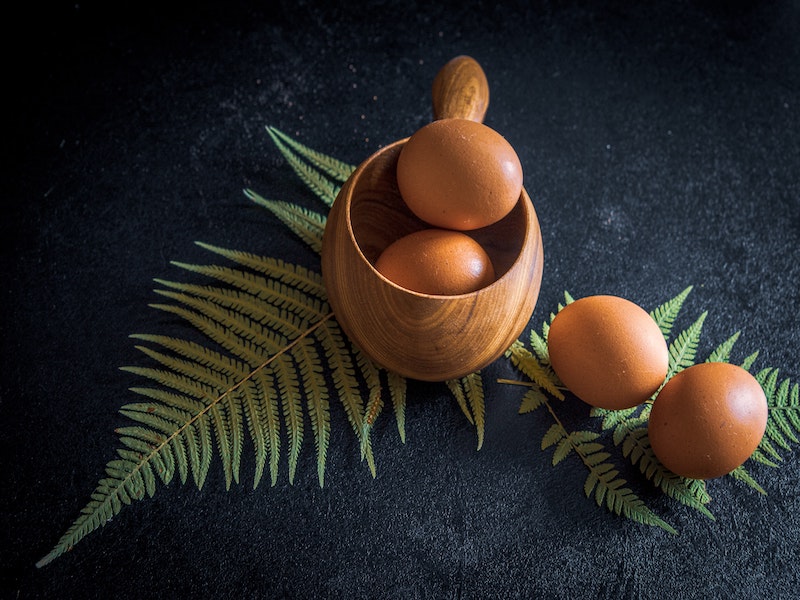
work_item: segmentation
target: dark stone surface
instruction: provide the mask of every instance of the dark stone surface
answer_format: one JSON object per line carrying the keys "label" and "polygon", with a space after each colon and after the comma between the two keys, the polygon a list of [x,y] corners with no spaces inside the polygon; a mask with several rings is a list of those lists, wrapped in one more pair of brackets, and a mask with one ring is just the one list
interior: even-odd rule
{"label": "dark stone surface", "polygon": [[[227,492],[217,460],[203,489],[173,484],[131,506],[45,569],[33,567],[79,514],[118,444],[114,429],[125,423],[117,408],[137,398],[127,389],[140,381],[116,367],[143,363],[129,333],[182,331],[173,321],[151,309],[153,277],[181,278],[169,261],[212,261],[194,240],[275,256],[315,268],[319,260],[272,216],[243,197],[241,188],[320,208],[280,157],[263,128],[272,124],[313,148],[355,164],[383,144],[405,137],[430,119],[429,85],[438,68],[457,53],[474,55],[487,71],[492,97],[486,122],[506,136],[520,156],[545,236],[546,272],[533,323],[539,324],[568,290],[576,297],[600,293],[623,295],[649,309],[694,284],[679,328],[709,310],[699,355],[741,329],[735,360],[760,349],[758,367],[773,366],[797,382],[800,209],[800,11],[794,2],[583,2],[438,4],[379,1],[366,6],[304,1],[157,6],[155,2],[75,3],[27,8],[4,24],[6,123],[0,240],[3,283],[0,400],[1,585],[3,598],[108,597],[555,598],[794,598],[800,585],[796,549],[800,540],[800,464],[790,452],[779,469],[748,465],[769,494],[763,497],[730,477],[709,482],[715,522],[653,491],[633,472],[630,482],[655,511],[680,531],[676,536],[614,516],[583,497],[584,466],[572,456],[554,468],[538,443],[551,422],[545,413],[517,416],[522,391],[493,381],[514,374],[504,360],[486,369],[486,443],[478,452],[473,430],[442,385],[411,383],[407,419],[408,441],[401,445],[389,410],[373,432],[378,477],[371,478],[342,411],[335,407],[325,488],[318,487],[312,442],[307,440],[294,486],[287,484],[285,458],[278,486],[251,488],[252,459],[245,454],[242,483]],[[567,403],[562,416],[570,428],[596,428],[583,406]]]}

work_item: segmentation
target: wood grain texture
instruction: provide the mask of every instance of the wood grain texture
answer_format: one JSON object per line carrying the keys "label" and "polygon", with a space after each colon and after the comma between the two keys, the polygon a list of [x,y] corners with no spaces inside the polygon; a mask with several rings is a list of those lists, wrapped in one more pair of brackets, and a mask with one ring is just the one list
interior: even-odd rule
{"label": "wood grain texture", "polygon": [[460,118],[483,122],[489,103],[489,88],[487,79],[481,65],[474,59],[465,55],[460,55],[452,59],[442,67],[433,80],[432,89],[432,98],[434,119],[453,118]]}
{"label": "wood grain texture", "polygon": [[[506,217],[488,227],[466,232],[482,245],[490,256],[498,280],[474,293],[452,296],[422,294],[401,287],[382,276],[373,266],[384,249],[393,242],[413,232],[431,227],[412,213],[399,193],[396,174],[397,160],[408,137],[384,148],[362,162],[342,187],[328,217],[322,245],[322,274],[333,312],[347,336],[379,365],[407,377],[430,381],[442,381],[467,375],[498,359],[528,324],[538,297],[543,269],[542,240],[538,220],[530,199],[524,188],[514,209]],[[434,79],[432,90],[435,118],[466,118],[481,122],[488,106],[489,90],[484,71],[473,58],[461,55],[444,64]]]}
{"label": "wood grain texture", "polygon": [[338,321],[349,338],[377,363],[404,376],[429,381],[441,381],[463,376],[480,369],[497,359],[522,332],[528,323],[537,300],[543,269],[542,240],[537,215],[525,190],[509,215],[494,225],[469,233],[487,249],[499,278],[491,285],[468,295],[448,296],[422,294],[399,287],[375,271],[374,263],[382,250],[396,239],[428,226],[410,213],[397,190],[395,170],[398,156],[406,140],[400,140],[376,153],[361,164],[342,188],[328,217],[322,248],[322,272],[331,305]]}

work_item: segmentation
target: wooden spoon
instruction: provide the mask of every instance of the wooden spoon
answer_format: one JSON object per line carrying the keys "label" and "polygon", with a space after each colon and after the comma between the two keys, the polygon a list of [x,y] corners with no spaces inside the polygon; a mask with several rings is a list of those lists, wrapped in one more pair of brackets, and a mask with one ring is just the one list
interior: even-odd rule
{"label": "wooden spoon", "polygon": [[[339,324],[349,339],[378,364],[407,377],[431,381],[442,381],[464,376],[484,367],[500,356],[527,326],[538,297],[543,267],[542,241],[537,215],[524,188],[515,209],[498,223],[469,233],[482,244],[491,258],[498,278],[494,283],[473,293],[451,296],[423,294],[400,287],[379,274],[373,265],[386,246],[409,233],[430,227],[411,213],[400,195],[396,181],[396,163],[407,137],[383,148],[360,164],[340,191],[328,217],[322,245],[322,273],[330,303]],[[480,65],[471,57],[459,56],[447,63],[435,77],[432,88],[434,118],[466,118],[481,122],[488,106],[489,92],[486,77]]]}

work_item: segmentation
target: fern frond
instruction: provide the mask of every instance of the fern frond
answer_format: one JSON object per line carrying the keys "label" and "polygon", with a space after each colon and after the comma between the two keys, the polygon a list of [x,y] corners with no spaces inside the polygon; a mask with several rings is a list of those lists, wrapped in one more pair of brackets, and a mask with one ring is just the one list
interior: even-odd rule
{"label": "fern frond", "polygon": [[[382,383],[379,369],[344,338],[329,309],[320,276],[306,269],[277,260],[203,244],[207,249],[236,263],[239,267],[175,264],[187,271],[209,277],[220,285],[196,285],[157,280],[164,287],[156,292],[172,302],[152,306],[182,318],[218,348],[164,335],[139,334],[132,336],[141,343],[136,347],[157,366],[123,367],[126,371],[149,380],[155,385],[132,388],[144,401],[123,406],[120,412],[135,424],[118,429],[120,448],[79,517],[38,565],[45,565],[112,518],[125,504],[155,493],[157,480],[166,485],[177,477],[185,484],[190,478],[198,488],[204,487],[215,453],[221,462],[226,488],[240,480],[241,459],[246,437],[251,441],[255,457],[254,488],[268,468],[272,485],[277,482],[281,455],[287,456],[289,481],[294,482],[305,434],[305,420],[310,422],[316,450],[318,479],[323,486],[331,426],[330,399],[332,393],[340,399],[373,476],[376,472],[369,433],[382,408]],[[400,432],[404,438],[405,380],[389,375],[391,393]],[[368,405],[363,404],[361,389],[368,390]]]}
{"label": "fern frond", "polygon": [[789,378],[784,379],[778,384],[778,369],[770,368],[764,368],[754,376],[764,391],[767,400],[768,416],[765,433],[757,449],[752,458],[770,466],[778,466],[770,459],[782,460],[778,448],[787,451],[792,451],[792,445],[800,442],[800,385],[791,382]]}
{"label": "fern frond", "polygon": [[734,346],[740,336],[740,332],[738,331],[713,350],[705,362],[729,362],[731,353]]}
{"label": "fern frond", "polygon": [[519,414],[525,414],[534,411],[544,405],[547,399],[538,387],[532,387],[524,395],[520,406],[518,410]]}
{"label": "fern frond", "polygon": [[335,180],[344,183],[356,167],[345,162],[311,149],[295,140],[289,136],[272,126],[268,126],[267,131],[274,142],[284,156],[292,151]]}
{"label": "fern frond", "polygon": [[755,362],[760,352],[756,351],[744,359],[740,366],[745,369],[749,371],[752,366]]}
{"label": "fern frond", "polygon": [[243,193],[251,200],[272,212],[277,218],[317,253],[321,253],[322,247],[322,239],[327,219],[324,215],[298,205],[284,201],[270,200],[264,198],[252,190],[246,188]]}
{"label": "fern frond", "polygon": [[[629,420],[642,410],[640,406],[635,406],[630,408],[616,410],[593,407],[590,411],[590,416],[602,419],[601,426],[602,430],[614,429],[615,445],[619,445],[618,437],[630,429],[631,421]],[[621,434],[615,433],[619,430]],[[640,420],[637,416],[636,421]]]}
{"label": "fern frond", "polygon": [[407,383],[406,378],[391,371],[387,371],[388,388],[392,402],[399,435],[402,443],[406,442],[405,421]]}
{"label": "fern frond", "polygon": [[568,433],[550,408],[556,422],[542,438],[542,449],[555,445],[555,449],[552,459],[553,466],[564,460],[572,451],[576,453],[589,471],[584,484],[584,492],[587,498],[593,495],[597,506],[605,506],[611,512],[643,524],[659,527],[673,534],[677,532],[671,526],[658,516],[628,487],[624,487],[627,482],[619,476],[619,472],[612,463],[607,462],[611,455],[607,452],[602,444],[597,442],[599,434],[588,431],[576,431]]}
{"label": "fern frond", "polygon": [[688,328],[680,333],[676,338],[669,346],[669,364],[667,378],[668,379],[679,372],[692,365],[694,361],[703,325],[708,313],[707,311],[702,313],[698,319]]}
{"label": "fern frond", "polygon": [[266,371],[258,371],[253,378],[258,410],[258,420],[252,420],[252,426],[257,427],[263,437],[264,450],[257,449],[256,460],[256,472],[254,476],[253,488],[257,487],[267,458],[269,462],[270,482],[272,486],[276,485],[278,480],[281,443],[281,425],[278,393],[274,374]]}
{"label": "fern frond", "polygon": [[676,530],[652,511],[629,487],[624,487],[627,481],[618,477],[618,473],[610,463],[603,463],[592,470],[587,478],[584,491],[589,498],[594,490],[595,500],[598,506],[606,506],[609,511],[642,524],[659,527],[672,534],[677,534]]}
{"label": "fern frond", "polygon": [[482,380],[480,372],[475,372],[461,378],[448,380],[446,384],[456,400],[462,412],[471,424],[475,425],[478,439],[477,448],[481,449],[484,441],[485,427],[485,400]]}
{"label": "fern frond", "polygon": [[670,300],[659,306],[649,313],[658,325],[665,339],[669,339],[673,325],[679,314],[687,297],[692,290],[694,286],[688,286],[679,294]]}
{"label": "fern frond", "polygon": [[447,384],[459,403],[459,405],[470,422],[476,426],[478,440],[477,448],[481,449],[484,440],[485,426],[485,406],[483,386],[482,380],[480,372],[474,372],[464,377],[454,380],[449,380]]}
{"label": "fern frond", "polygon": [[382,387],[380,373],[377,367],[362,351],[355,349],[356,362],[367,388],[367,400],[364,412],[360,437],[362,459],[366,459],[373,477],[376,477],[376,473],[371,442],[371,431],[383,408]]}
{"label": "fern frond", "polygon": [[351,352],[336,321],[330,320],[320,329],[320,340],[325,351],[328,367],[338,396],[342,404],[349,422],[360,442],[363,431],[363,412],[364,406]]}
{"label": "fern frond", "polygon": [[533,354],[517,339],[509,349],[506,354],[517,368],[541,388],[560,400],[565,398],[563,393],[559,388],[561,384],[552,371],[545,368]]}
{"label": "fern frond", "polygon": [[201,242],[194,242],[200,247],[214,253],[257,273],[261,273],[307,293],[311,294],[321,299],[326,299],[327,295],[321,275],[300,265],[292,264],[280,259],[262,256],[251,253],[226,249],[221,247]]}
{"label": "fern frond", "polygon": [[549,351],[546,338],[543,336],[538,334],[535,329],[532,329],[530,335],[530,344],[533,352],[541,365],[550,365]]}
{"label": "fern frond", "polygon": [[750,487],[754,489],[759,493],[763,495],[768,495],[764,489],[750,474],[743,466],[740,466],[728,474],[730,476],[735,479],[743,482]]}
{"label": "fern frond", "polygon": [[456,401],[463,414],[473,426],[475,423],[474,419],[469,409],[465,392],[458,379],[446,380],[446,384]]}
{"label": "fern frond", "polygon": [[316,349],[307,337],[297,346],[296,361],[299,367],[303,385],[304,395],[307,401],[307,408],[310,418],[317,452],[318,480],[321,488],[324,484],[324,477],[325,467],[330,438],[330,418],[327,385],[324,379],[322,364]]}
{"label": "fern frond", "polygon": [[689,480],[676,475],[664,467],[654,454],[650,445],[646,426],[632,429],[625,437],[622,446],[623,456],[628,458],[633,466],[638,466],[641,473],[656,486],[669,496],[687,506],[697,510],[714,521],[714,516],[706,506],[710,499],[706,491],[705,481],[699,480]]}
{"label": "fern frond", "polygon": [[336,161],[302,145],[275,129],[268,126],[267,130],[272,140],[284,158],[298,176],[309,189],[328,206],[332,205],[340,189],[340,185],[328,177],[327,170],[331,170],[337,174],[334,179],[338,180],[340,175],[347,171],[346,167],[334,167],[322,169],[321,164],[329,165],[328,161]]}

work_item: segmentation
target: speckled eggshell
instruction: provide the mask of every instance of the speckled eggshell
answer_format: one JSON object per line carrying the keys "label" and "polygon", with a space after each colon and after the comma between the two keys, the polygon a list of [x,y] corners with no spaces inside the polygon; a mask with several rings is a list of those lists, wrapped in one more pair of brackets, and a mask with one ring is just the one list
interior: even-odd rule
{"label": "speckled eggshell", "polygon": [[725,475],[739,466],[750,457],[764,435],[768,414],[766,396],[759,382],[742,367],[726,363],[701,363],[689,367],[672,377],[657,395],[649,417],[648,433],[652,450],[663,465],[679,476],[696,479],[708,479]]}
{"label": "speckled eggshell", "polygon": [[666,377],[669,355],[665,339],[658,326],[646,311],[631,301],[616,296],[598,295],[579,299],[565,306],[555,317],[549,329],[548,340],[549,357],[554,371],[569,390],[585,402],[596,407],[615,410],[633,407],[645,401],[656,392]]}
{"label": "speckled eggshell", "polygon": [[457,295],[476,291],[494,282],[495,274],[491,259],[479,243],[464,233],[456,231],[430,228],[407,235],[394,242],[383,251],[376,262],[375,267],[382,275],[397,285],[419,293],[442,295]]}
{"label": "speckled eggshell", "polygon": [[487,226],[498,221],[508,214],[518,202],[522,189],[523,177],[521,163],[513,147],[496,131],[481,123],[465,119],[441,119],[424,126],[413,134],[405,144],[398,158],[397,181],[400,193],[411,211],[424,221],[436,227],[467,231]]}

